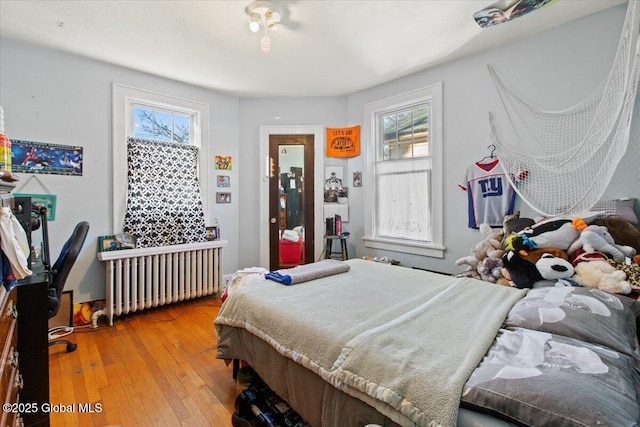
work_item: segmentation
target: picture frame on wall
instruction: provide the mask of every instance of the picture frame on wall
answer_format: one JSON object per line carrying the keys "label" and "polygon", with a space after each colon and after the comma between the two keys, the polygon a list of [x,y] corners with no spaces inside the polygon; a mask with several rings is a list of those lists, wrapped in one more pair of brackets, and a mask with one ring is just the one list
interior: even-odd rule
{"label": "picture frame on wall", "polygon": [[226,175],[217,175],[217,186],[220,187],[230,187],[230,176]]}
{"label": "picture frame on wall", "polygon": [[326,166],[325,169],[325,185],[324,183],[325,190],[337,190],[343,187],[343,167],[339,166]]}
{"label": "picture frame on wall", "polygon": [[358,171],[354,172],[353,173],[353,187],[362,187],[362,172]]}
{"label": "picture frame on wall", "polygon": [[215,169],[218,170],[231,170],[232,168],[232,157],[230,156],[216,155],[215,158]]}
{"label": "picture frame on wall", "polygon": [[231,193],[229,192],[217,192],[216,195],[216,203],[231,203]]}
{"label": "picture frame on wall", "polygon": [[30,197],[32,205],[46,208],[47,216],[46,214],[47,221],[54,221],[56,216],[56,202],[57,198],[56,195],[50,194],[39,194],[21,193],[17,193],[13,196],[20,197]]}
{"label": "picture frame on wall", "polygon": [[12,171],[14,172],[38,174],[49,174],[83,176],[83,147],[66,145],[54,144],[43,142],[19,140],[11,140],[12,146],[11,145]]}

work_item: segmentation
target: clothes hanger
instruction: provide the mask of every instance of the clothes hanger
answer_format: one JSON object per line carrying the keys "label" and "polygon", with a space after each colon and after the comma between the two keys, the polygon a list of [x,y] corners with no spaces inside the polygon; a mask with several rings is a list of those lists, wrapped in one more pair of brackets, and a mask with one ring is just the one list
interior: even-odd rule
{"label": "clothes hanger", "polygon": [[495,152],[497,148],[495,144],[491,144],[486,148],[491,149],[490,155],[486,156],[479,161],[478,163],[483,163],[487,160],[491,160],[496,159],[496,157]]}

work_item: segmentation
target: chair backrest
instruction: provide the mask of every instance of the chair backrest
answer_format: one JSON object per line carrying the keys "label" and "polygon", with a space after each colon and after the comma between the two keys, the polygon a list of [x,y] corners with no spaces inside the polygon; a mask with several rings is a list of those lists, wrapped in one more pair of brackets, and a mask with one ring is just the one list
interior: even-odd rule
{"label": "chair backrest", "polygon": [[81,250],[89,230],[89,223],[84,221],[77,224],[69,239],[64,244],[60,254],[50,271],[50,279],[49,288],[50,292],[49,303],[49,317],[53,317],[57,314],[60,304],[59,302],[62,295],[65,283],[70,272]]}

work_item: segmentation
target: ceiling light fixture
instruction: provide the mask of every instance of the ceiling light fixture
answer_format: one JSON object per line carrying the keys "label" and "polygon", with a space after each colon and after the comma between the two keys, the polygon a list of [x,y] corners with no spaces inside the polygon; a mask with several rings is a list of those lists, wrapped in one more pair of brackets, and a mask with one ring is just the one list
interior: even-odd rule
{"label": "ceiling light fixture", "polygon": [[264,35],[261,39],[261,51],[266,54],[270,52],[271,48],[271,40],[267,33],[267,30],[276,31],[281,18],[279,13],[274,10],[274,6],[272,2],[267,0],[255,0],[246,8],[246,12],[249,17],[249,27],[252,32],[258,32],[261,25],[264,27]]}
{"label": "ceiling light fixture", "polygon": [[249,22],[249,29],[254,33],[259,31],[260,27],[260,22],[261,18],[259,14],[255,13],[251,13],[250,15]]}

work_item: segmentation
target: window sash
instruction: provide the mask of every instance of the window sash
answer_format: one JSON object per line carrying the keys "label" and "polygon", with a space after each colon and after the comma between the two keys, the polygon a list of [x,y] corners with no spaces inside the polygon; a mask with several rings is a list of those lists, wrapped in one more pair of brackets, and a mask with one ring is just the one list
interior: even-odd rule
{"label": "window sash", "polygon": [[[128,102],[128,120],[127,137],[150,139],[168,142],[172,142],[181,143],[174,140],[175,126],[176,118],[186,118],[188,121],[188,144],[199,146],[198,129],[199,129],[200,115],[198,111],[182,108],[177,106],[136,99],[129,99]],[[150,111],[154,116],[157,114],[169,115],[171,124],[171,138],[157,138],[155,132],[147,134],[138,133],[136,127],[137,123],[136,112],[139,110],[145,110]]]}
{"label": "window sash", "polygon": [[382,161],[377,162],[375,166],[376,211],[375,236],[386,238],[394,238],[428,242],[432,242],[431,223],[431,197],[430,193],[431,183],[431,158],[424,157],[410,160]]}
{"label": "window sash", "polygon": [[379,140],[376,145],[382,149],[377,150],[379,160],[389,161],[403,159],[429,156],[429,129],[431,105],[430,101],[422,101],[411,105],[393,110],[386,110],[376,114],[376,119],[378,131],[377,135]]}

